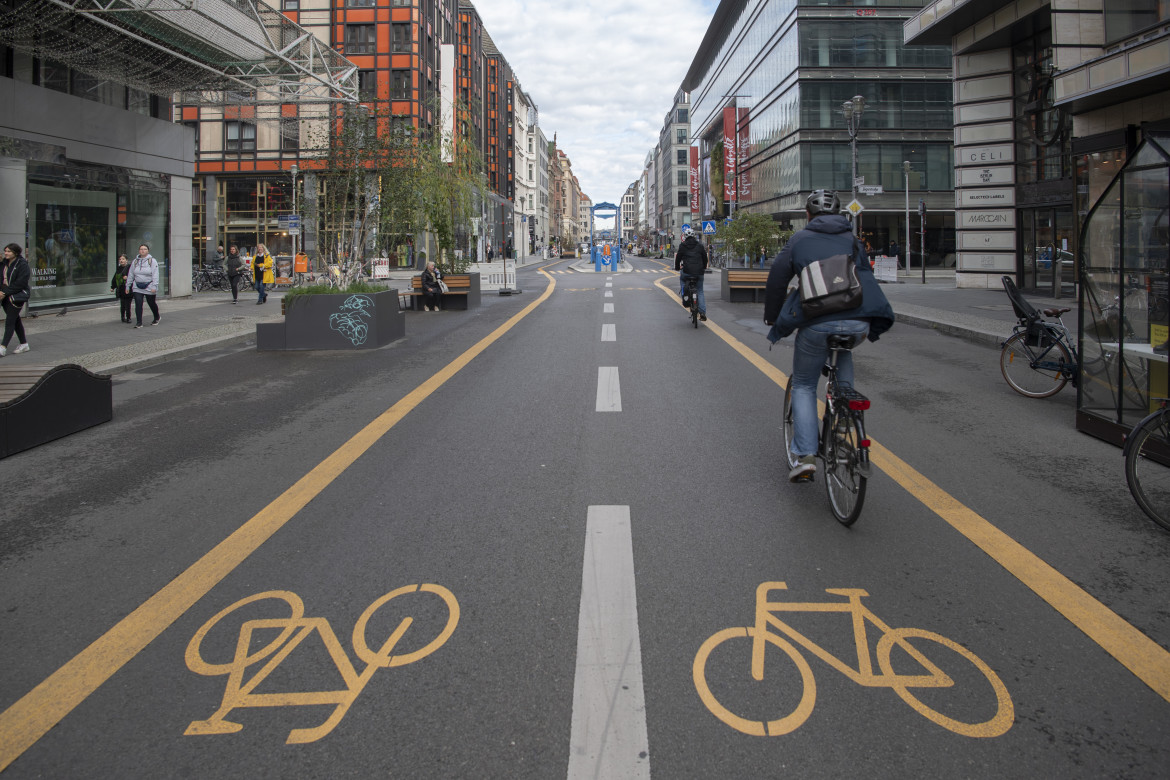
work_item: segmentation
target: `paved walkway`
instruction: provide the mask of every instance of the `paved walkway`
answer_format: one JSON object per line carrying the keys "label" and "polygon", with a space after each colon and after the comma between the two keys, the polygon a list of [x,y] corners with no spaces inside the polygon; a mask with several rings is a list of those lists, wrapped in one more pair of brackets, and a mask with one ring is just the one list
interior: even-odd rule
{"label": "paved walkway", "polygon": [[[281,291],[270,293],[267,304],[256,306],[254,291],[241,292],[239,303],[233,305],[227,292],[198,293],[190,298],[159,301],[162,322],[137,329],[119,321],[118,304],[70,310],[62,317],[51,312],[24,320],[32,350],[27,356],[10,355],[3,361],[30,360],[51,364],[76,363],[99,373],[114,374],[132,371],[172,359],[254,339],[257,322],[279,320]],[[956,289],[951,272],[931,270],[925,286],[918,272],[904,274],[902,283],[882,285],[900,322],[937,329],[948,334],[996,347],[1009,335],[1016,319],[1004,291]],[[1076,332],[1076,299],[1055,300],[1028,295],[1037,309],[1057,306],[1073,308],[1064,322]],[[392,270],[392,282],[402,283],[416,272]],[[533,256],[520,264],[526,266],[549,262]],[[150,323],[150,313],[144,310],[144,323]]]}

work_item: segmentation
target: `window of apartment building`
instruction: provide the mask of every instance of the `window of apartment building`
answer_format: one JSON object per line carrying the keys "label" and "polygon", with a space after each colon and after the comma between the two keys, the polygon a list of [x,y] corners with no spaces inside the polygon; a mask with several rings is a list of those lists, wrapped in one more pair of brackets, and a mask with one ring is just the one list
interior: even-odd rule
{"label": "window of apartment building", "polygon": [[181,122],[183,126],[191,128],[194,132],[194,146],[196,159],[198,159],[200,147],[200,125],[199,121],[190,120]]}
{"label": "window of apartment building", "polygon": [[533,181],[534,173],[534,169],[532,164],[528,162],[527,169],[527,181]]}
{"label": "window of apartment building", "polygon": [[347,0],[346,5],[350,7],[375,7],[375,0]]}
{"label": "window of apartment building", "polygon": [[681,150],[676,150],[676,163],[682,165],[688,165],[688,151],[684,149],[679,149]]}
{"label": "window of apartment building", "polygon": [[391,25],[392,39],[392,51],[397,52],[407,52],[411,51],[412,38],[411,23],[395,23]]}
{"label": "window of apartment building", "polygon": [[688,109],[684,108],[679,108],[676,112],[677,117],[676,122],[684,124],[688,122]]}
{"label": "window of apartment building", "polygon": [[684,170],[680,170],[676,172],[676,182],[678,186],[684,186],[688,185],[688,171]]}
{"label": "window of apartment building", "polygon": [[281,146],[281,150],[285,152],[297,152],[300,148],[300,121],[295,117],[289,117],[281,120],[280,124]]}
{"label": "window of apartment building", "polygon": [[687,143],[687,130],[683,128],[676,129],[676,139],[677,143],[683,144]]}
{"label": "window of apartment building", "polygon": [[409,100],[411,97],[412,86],[411,79],[411,72],[408,70],[395,70],[391,72],[391,97],[395,100]]}
{"label": "window of apartment building", "polygon": [[681,207],[685,207],[689,205],[689,193],[685,191],[677,191],[677,206]]}
{"label": "window of apartment building", "polygon": [[1112,43],[1133,35],[1145,29],[1170,20],[1170,3],[1165,0],[1128,0],[1122,3],[1106,3],[1104,12],[1105,38],[1107,43]]}
{"label": "window of apartment building", "polygon": [[392,0],[391,5],[395,7],[412,7],[414,0]]}
{"label": "window of apartment building", "polygon": [[225,140],[224,149],[228,152],[235,152],[256,151],[256,126],[251,123],[239,121],[225,121],[224,126]]}
{"label": "window of apartment building", "polygon": [[299,10],[300,0],[283,0],[281,6],[282,10],[289,11],[295,11]]}
{"label": "window of apartment building", "polygon": [[363,70],[358,72],[358,86],[359,100],[364,102],[375,100],[377,96],[377,86],[376,71],[372,70]]}
{"label": "window of apartment building", "polygon": [[345,27],[345,49],[347,54],[371,54],[376,52],[376,39],[375,24],[350,24]]}

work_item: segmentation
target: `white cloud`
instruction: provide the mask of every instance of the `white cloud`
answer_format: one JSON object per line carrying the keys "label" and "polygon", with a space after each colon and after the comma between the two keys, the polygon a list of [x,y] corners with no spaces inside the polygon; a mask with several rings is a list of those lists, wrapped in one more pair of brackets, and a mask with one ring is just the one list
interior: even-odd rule
{"label": "white cloud", "polygon": [[619,202],[626,188],[640,175],[646,156],[656,143],[664,120],[710,22],[719,0],[675,0],[669,4],[656,0],[580,0],[570,5],[552,0],[473,0],[490,36],[513,69],[520,85],[539,107],[541,127],[551,142],[555,131],[559,148],[567,154],[584,191],[595,202]]}

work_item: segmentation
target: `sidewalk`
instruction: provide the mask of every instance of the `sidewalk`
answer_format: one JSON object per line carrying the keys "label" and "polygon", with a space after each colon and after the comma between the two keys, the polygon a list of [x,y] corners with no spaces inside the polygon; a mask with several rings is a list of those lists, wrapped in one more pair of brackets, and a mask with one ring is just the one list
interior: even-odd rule
{"label": "sidewalk", "polygon": [[[82,309],[71,309],[62,317],[50,312],[25,319],[31,353],[0,359],[1,366],[18,360],[46,364],[74,363],[103,374],[125,373],[181,357],[254,340],[257,322],[280,320],[280,291],[270,293],[268,303],[257,307],[253,291],[241,292],[238,304],[232,305],[229,293],[207,292],[181,299],[160,300],[161,323],[151,327],[151,313],[144,308],[144,327],[140,329],[120,322],[117,303]],[[936,329],[944,333],[998,348],[1010,332],[1017,319],[1003,290],[955,289],[953,271],[928,269],[927,285],[921,284],[921,271],[899,272],[900,282],[881,285],[900,322]],[[1064,317],[1066,325],[1076,333],[1076,299],[1055,300],[1031,295],[1025,296],[1039,309],[1060,306],[1074,309]],[[391,270],[391,284],[400,287],[418,272],[412,269]]]}

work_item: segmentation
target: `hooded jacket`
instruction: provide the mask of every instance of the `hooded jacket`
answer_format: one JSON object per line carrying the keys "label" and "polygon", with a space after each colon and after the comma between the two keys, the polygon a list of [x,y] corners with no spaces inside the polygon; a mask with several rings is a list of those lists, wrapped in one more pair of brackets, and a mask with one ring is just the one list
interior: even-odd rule
{"label": "hooded jacket", "polygon": [[[126,278],[126,290],[130,293],[139,293],[147,295],[155,295],[158,289],[159,279],[159,267],[157,262],[151,254],[144,256],[136,256],[131,262]],[[139,289],[136,283],[147,282],[147,288]]]}
{"label": "hooded jacket", "polygon": [[675,270],[680,270],[690,276],[699,276],[703,274],[708,265],[708,258],[705,248],[694,236],[689,236],[682,243],[676,253],[675,260]]}
{"label": "hooded jacket", "polygon": [[[773,264],[766,283],[764,322],[773,326],[767,337],[773,343],[807,325],[839,320],[867,320],[870,324],[868,340],[875,341],[893,325],[895,318],[892,308],[876,280],[863,248],[854,239],[848,219],[838,214],[822,214],[811,219],[806,227],[795,234],[785,246]],[[857,308],[806,320],[801,306],[799,288],[787,293],[789,282],[812,262],[840,254],[853,255],[862,290],[863,304]]]}
{"label": "hooded jacket", "polygon": [[[0,290],[14,302],[19,303],[29,300],[31,290],[30,286],[31,272],[28,262],[22,255],[16,255],[12,260],[7,262],[7,267],[4,274],[7,280],[7,284],[0,284]],[[0,267],[5,266],[5,261],[0,257]]]}

